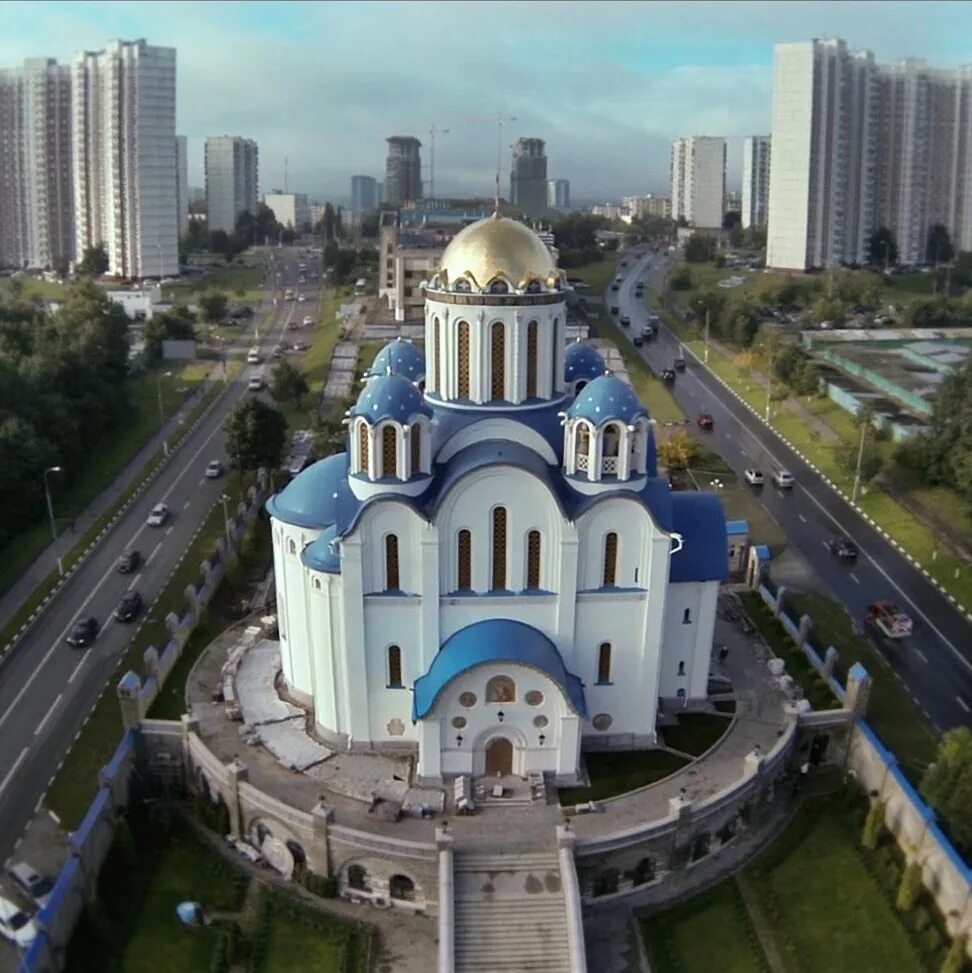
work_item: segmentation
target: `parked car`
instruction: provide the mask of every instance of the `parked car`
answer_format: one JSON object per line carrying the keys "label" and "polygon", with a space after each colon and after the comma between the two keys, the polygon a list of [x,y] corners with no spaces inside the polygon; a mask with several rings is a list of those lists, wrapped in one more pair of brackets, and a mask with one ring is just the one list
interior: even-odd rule
{"label": "parked car", "polygon": [[36,871],[31,865],[23,861],[14,865],[9,869],[9,873],[15,884],[40,908],[45,907],[50,899],[53,886],[52,880]]}
{"label": "parked car", "polygon": [[32,919],[10,900],[0,897],[0,934],[20,949],[26,950],[37,936],[37,929]]}
{"label": "parked car", "polygon": [[292,347],[295,352],[299,352],[307,349],[309,347],[305,342],[299,341],[294,342]]}
{"label": "parked car", "polygon": [[117,563],[117,572],[124,574],[129,574],[134,572],[141,563],[141,554],[137,549],[132,549],[122,554]]}
{"label": "parked car", "polygon": [[618,315],[619,313],[619,309],[617,305],[612,305],[610,309],[610,313],[613,315]]}
{"label": "parked car", "polygon": [[752,486],[759,487],[763,486],[765,482],[764,474],[760,471],[755,469],[746,469],[744,472],[744,478],[747,483]]}
{"label": "parked car", "polygon": [[686,369],[686,360],[682,357],[678,357],[674,359],[673,365],[674,369],[679,372],[684,372]]}
{"label": "parked car", "polygon": [[620,317],[620,322],[623,327],[629,327],[631,322],[630,316],[624,315]]}
{"label": "parked car", "polygon": [[644,338],[640,335],[635,335],[632,340],[634,347],[642,347],[644,344]]}
{"label": "parked car", "polygon": [[79,648],[88,646],[95,641],[100,631],[100,627],[96,619],[90,616],[78,618],[66,639],[67,643],[73,647]]}
{"label": "parked car", "polygon": [[773,484],[778,488],[783,489],[792,488],[795,481],[793,476],[789,471],[778,469],[773,472],[772,477]]}
{"label": "parked car", "polygon": [[130,591],[124,595],[113,613],[116,620],[122,622],[129,622],[135,619],[143,607],[143,600],[140,594],[136,591]]}
{"label": "parked car", "polygon": [[676,379],[676,372],[671,369],[664,369],[661,373],[661,380],[669,384],[673,384]]}
{"label": "parked car", "polygon": [[310,315],[305,315],[302,320],[303,326],[312,326],[314,322],[313,321],[313,317]]}
{"label": "parked car", "polygon": [[714,419],[712,415],[707,413],[700,413],[697,417],[697,424],[700,429],[707,431],[712,431],[714,424]]}
{"label": "parked car", "polygon": [[212,459],[207,465],[205,473],[205,478],[215,479],[219,478],[223,475],[224,469],[220,459]]}
{"label": "parked car", "polygon": [[165,525],[169,519],[170,513],[168,506],[164,503],[158,503],[153,507],[147,520],[147,526],[160,527]]}
{"label": "parked car", "polygon": [[831,539],[828,543],[828,547],[832,555],[839,560],[853,562],[857,560],[859,550],[856,544],[848,538],[842,536],[838,536]]}

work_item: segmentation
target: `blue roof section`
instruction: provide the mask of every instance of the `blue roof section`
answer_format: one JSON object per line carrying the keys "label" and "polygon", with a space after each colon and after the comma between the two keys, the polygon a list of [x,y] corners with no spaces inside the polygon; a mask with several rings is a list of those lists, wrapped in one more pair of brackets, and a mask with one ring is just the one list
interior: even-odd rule
{"label": "blue roof section", "polygon": [[431,417],[432,409],[425,401],[421,391],[410,381],[401,375],[385,374],[370,379],[361,392],[356,403],[351,410],[351,414],[365,417],[370,423],[375,424],[386,419],[392,419],[404,424],[409,423],[415,415],[420,414]]}
{"label": "blue roof section", "polygon": [[604,360],[598,351],[591,345],[576,341],[566,347],[564,359],[564,379],[568,384],[580,380],[591,381],[605,374],[606,368]]}
{"label": "blue roof section", "polygon": [[851,667],[848,672],[848,679],[861,680],[870,679],[869,674],[864,666],[857,660]]}
{"label": "blue roof section", "polygon": [[318,571],[335,574],[340,572],[340,557],[337,544],[339,537],[336,525],[332,525],[323,531],[319,538],[306,546],[301,553],[301,560],[306,566]]}
{"label": "blue roof section", "polygon": [[640,417],[648,417],[647,409],[643,406],[632,389],[623,381],[615,375],[602,375],[589,383],[577,396],[567,412],[570,417],[586,419],[594,425],[599,426],[610,420],[619,420],[627,426]]}
{"label": "blue roof section", "polygon": [[726,531],[728,535],[749,535],[749,526],[747,520],[731,520],[726,522]]}
{"label": "blue roof section", "polygon": [[421,382],[425,377],[425,355],[409,340],[399,338],[384,346],[365,373],[366,377],[382,376],[388,374],[400,375],[412,382]]}
{"label": "blue roof section", "polygon": [[756,545],[755,548],[756,553],[760,561],[768,561],[772,559],[772,553],[770,547],[767,545]]}
{"label": "blue roof section", "polygon": [[724,511],[716,494],[684,491],[673,493],[674,531],[682,535],[684,544],[681,550],[671,555],[669,580],[674,583],[687,582],[724,581],[728,578],[728,553],[726,539],[727,535]]}
{"label": "blue roof section", "polygon": [[349,522],[360,502],[351,491],[347,481],[348,465],[348,455],[342,452],[316,462],[299,474],[279,493],[271,497],[267,502],[266,507],[271,516],[290,524],[319,530],[337,522]]}
{"label": "blue roof section", "polygon": [[543,633],[524,623],[509,619],[489,619],[469,625],[450,636],[442,646],[432,662],[427,673],[415,680],[413,697],[413,720],[422,719],[430,712],[443,689],[457,676],[477,666],[491,662],[506,662],[529,666],[545,673],[562,688],[575,712],[586,717],[586,704],[583,685],[579,678],[568,671],[554,643]]}

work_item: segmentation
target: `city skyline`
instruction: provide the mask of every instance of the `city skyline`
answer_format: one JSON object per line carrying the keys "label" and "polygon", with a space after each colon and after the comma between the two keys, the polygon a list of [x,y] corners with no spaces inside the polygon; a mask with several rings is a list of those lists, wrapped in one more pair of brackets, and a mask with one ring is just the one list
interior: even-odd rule
{"label": "city skyline", "polygon": [[[679,136],[716,135],[728,139],[728,186],[741,185],[742,138],[769,130],[773,44],[834,35],[888,63],[913,55],[941,68],[972,62],[972,9],[960,3],[889,4],[879,20],[869,4],[787,4],[786,18],[772,16],[772,4],[696,4],[692,29],[687,31],[684,4],[574,3],[570,23],[550,22],[550,4],[519,4],[517,31],[510,32],[495,3],[463,4],[477,30],[449,34],[451,60],[465,69],[446,83],[440,62],[428,59],[425,35],[441,29],[440,8],[434,4],[215,4],[207,8],[183,3],[160,4],[5,4],[0,66],[14,67],[28,57],[52,57],[65,64],[80,50],[101,49],[110,38],[145,38],[150,45],[177,47],[177,130],[189,138],[189,183],[201,186],[204,138],[224,132],[245,131],[261,145],[261,186],[284,186],[285,158],[290,190],[342,202],[356,173],[381,177],[388,135],[413,134],[425,143],[432,125],[451,130],[436,140],[437,195],[488,194],[495,181],[497,129],[488,116],[516,117],[503,128],[503,185],[508,186],[511,146],[520,136],[546,140],[550,178],[570,178],[575,201],[616,198],[624,194],[667,191],[670,142]],[[357,42],[366,40],[369,57],[362,72]],[[315,122],[303,123],[311,109]]]}

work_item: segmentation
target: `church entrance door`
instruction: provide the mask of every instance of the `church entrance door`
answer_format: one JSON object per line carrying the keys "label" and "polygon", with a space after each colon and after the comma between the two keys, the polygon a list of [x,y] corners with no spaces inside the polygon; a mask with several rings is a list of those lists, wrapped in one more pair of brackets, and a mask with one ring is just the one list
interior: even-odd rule
{"label": "church entrance door", "polygon": [[486,748],[485,755],[485,772],[487,776],[511,776],[513,772],[513,745],[511,741],[503,736],[490,741]]}

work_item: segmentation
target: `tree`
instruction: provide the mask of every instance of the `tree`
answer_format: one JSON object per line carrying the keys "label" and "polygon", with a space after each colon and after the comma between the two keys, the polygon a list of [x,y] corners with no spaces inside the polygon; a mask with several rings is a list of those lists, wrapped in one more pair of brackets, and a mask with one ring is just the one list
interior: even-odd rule
{"label": "tree", "polygon": [[206,291],[198,297],[198,303],[206,321],[210,323],[217,323],[225,318],[228,310],[228,296],[220,290]]}
{"label": "tree", "polygon": [[939,329],[953,327],[958,324],[956,309],[955,305],[945,296],[938,296],[914,301],[907,310],[906,319],[909,327],[917,329]]}
{"label": "tree", "polygon": [[690,270],[687,266],[683,264],[675,268],[669,276],[668,280],[669,286],[672,290],[679,291],[689,290],[692,286],[692,278]]}
{"label": "tree", "polygon": [[820,374],[819,369],[806,350],[799,345],[788,345],[780,350],[774,357],[773,362],[774,378],[784,383],[799,395],[813,395],[819,393]]}
{"label": "tree", "polygon": [[928,802],[942,816],[952,840],[964,850],[972,849],[972,816],[968,813],[972,804],[972,731],[967,727],[960,727],[946,732],[939,743],[936,761],[928,767],[921,785],[921,792]]}
{"label": "tree", "polygon": [[708,313],[710,328],[718,333],[719,329],[718,324],[727,302],[725,293],[714,288],[708,288],[702,291],[690,302],[690,306],[700,322],[704,323],[707,312]]}
{"label": "tree", "polygon": [[870,235],[868,245],[868,261],[871,265],[885,268],[897,265],[898,259],[898,250],[894,234],[889,228],[882,226],[874,230]]}
{"label": "tree", "polygon": [[716,242],[714,238],[700,233],[693,233],[688,238],[685,248],[685,259],[689,262],[699,263],[711,261],[715,257],[716,247]]}
{"label": "tree", "polygon": [[915,906],[922,888],[922,866],[917,860],[913,860],[905,867],[899,886],[896,899],[896,908],[902,912],[910,912]]}
{"label": "tree", "polygon": [[725,212],[722,223],[723,229],[731,231],[738,226],[741,232],[741,213],[736,210]]}
{"label": "tree", "polygon": [[863,847],[868,850],[875,850],[879,842],[885,827],[885,800],[876,800],[870,807],[864,825],[861,839]]}
{"label": "tree", "polygon": [[967,288],[972,287],[972,251],[960,251],[955,258],[952,269],[952,284],[960,288]]}
{"label": "tree", "polygon": [[162,341],[167,340],[193,340],[195,336],[195,329],[192,315],[188,308],[182,305],[174,305],[170,311],[154,314],[151,320],[147,322],[143,333],[147,354],[150,359],[156,359],[162,354]]}
{"label": "tree", "polygon": [[288,361],[281,361],[272,371],[271,388],[274,399],[283,402],[293,402],[299,409],[303,396],[309,392],[308,382],[304,373]]}
{"label": "tree", "polygon": [[608,222],[602,217],[580,213],[570,213],[552,222],[551,228],[558,248],[573,250],[591,250],[597,248],[597,231],[604,228]]}
{"label": "tree", "polygon": [[99,244],[85,249],[81,260],[77,265],[77,273],[82,276],[100,276],[108,272],[109,266],[109,260],[104,243]]}
{"label": "tree", "polygon": [[926,247],[926,262],[936,264],[949,263],[954,255],[954,248],[947,228],[942,223],[936,223],[929,228]]}
{"label": "tree", "polygon": [[658,457],[661,462],[670,469],[684,469],[690,466],[699,453],[700,445],[696,439],[683,430],[675,430],[658,445]]}
{"label": "tree", "polygon": [[720,321],[720,331],[724,337],[743,347],[747,347],[751,345],[759,332],[760,318],[758,309],[749,301],[731,303],[724,312]]}
{"label": "tree", "polygon": [[810,312],[812,321],[817,324],[831,323],[836,325],[843,321],[846,309],[844,304],[838,297],[820,297],[813,305]]}
{"label": "tree", "polygon": [[233,468],[243,471],[263,468],[274,470],[280,465],[286,438],[286,421],[280,412],[259,398],[248,398],[234,409],[227,420],[226,447]]}
{"label": "tree", "polygon": [[951,943],[940,969],[940,973],[962,973],[966,968],[968,936],[960,933]]}

